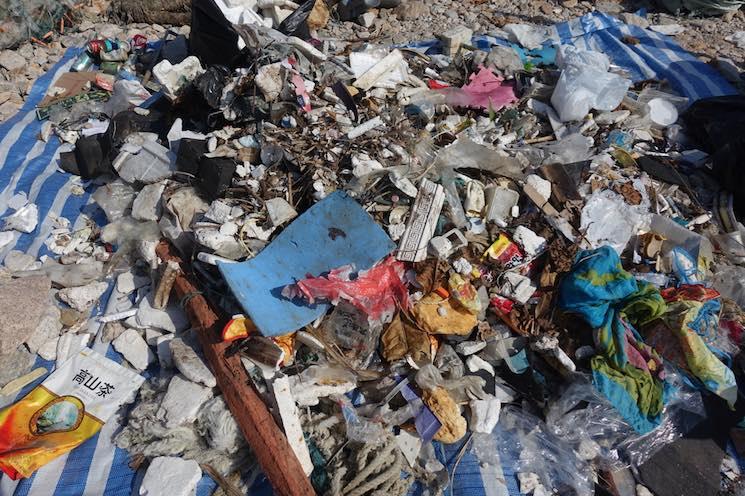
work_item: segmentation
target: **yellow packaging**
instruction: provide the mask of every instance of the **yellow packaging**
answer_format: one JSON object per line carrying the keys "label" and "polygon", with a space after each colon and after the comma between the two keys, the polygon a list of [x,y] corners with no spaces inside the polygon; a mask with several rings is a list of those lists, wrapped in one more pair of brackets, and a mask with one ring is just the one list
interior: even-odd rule
{"label": "yellow packaging", "polygon": [[28,477],[40,467],[77,446],[97,433],[103,425],[118,409],[124,402],[131,401],[144,380],[142,377],[90,349],[86,348],[70,359],[21,400],[0,411],[0,469],[13,479]]}

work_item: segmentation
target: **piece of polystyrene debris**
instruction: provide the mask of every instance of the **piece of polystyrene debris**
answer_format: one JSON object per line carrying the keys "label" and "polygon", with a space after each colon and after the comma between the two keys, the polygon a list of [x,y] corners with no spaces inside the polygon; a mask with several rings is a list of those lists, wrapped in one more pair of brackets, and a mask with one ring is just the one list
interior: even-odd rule
{"label": "piece of polystyrene debris", "polygon": [[176,375],[171,379],[166,393],[163,398],[157,414],[158,418],[164,420],[167,427],[172,428],[187,423],[192,423],[196,418],[201,406],[213,396],[211,389],[191,381],[180,375]]}
{"label": "piece of polystyrene debris", "polygon": [[274,198],[266,201],[265,203],[270,220],[274,226],[279,226],[293,219],[298,215],[295,209],[283,198]]}
{"label": "piece of polystyrene debris", "polygon": [[207,366],[204,361],[191,346],[179,337],[172,340],[170,344],[171,357],[177,369],[189,380],[200,383],[208,387],[215,387],[217,384],[214,376]]}
{"label": "piece of polystyrene debris", "polygon": [[202,477],[202,472],[198,463],[193,460],[186,460],[180,457],[155,457],[151,463],[143,479],[139,489],[139,496],[191,496],[195,491],[198,483]]}
{"label": "piece of polystyrene debris", "polygon": [[501,402],[493,396],[489,396],[484,399],[471,400],[469,404],[471,412],[471,416],[469,428],[474,432],[490,434],[494,429],[498,421],[501,408]]}
{"label": "piece of polystyrene debris", "polygon": [[152,352],[145,341],[137,330],[133,329],[127,329],[112,342],[115,350],[122,354],[127,361],[134,367],[139,370],[145,370],[149,364],[153,362],[155,358]]}

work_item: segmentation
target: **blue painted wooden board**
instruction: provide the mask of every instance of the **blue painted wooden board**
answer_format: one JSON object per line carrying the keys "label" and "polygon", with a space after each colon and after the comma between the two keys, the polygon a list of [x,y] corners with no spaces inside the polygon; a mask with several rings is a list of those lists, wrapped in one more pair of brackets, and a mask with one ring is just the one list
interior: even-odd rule
{"label": "blue painted wooden board", "polygon": [[310,275],[317,276],[344,265],[353,264],[357,270],[366,270],[392,252],[396,246],[384,231],[356,201],[342,192],[334,192],[301,215],[255,258],[241,263],[219,263],[219,268],[236,298],[262,334],[266,336],[278,336],[293,332],[312,322],[328,310],[329,303],[318,303],[312,305],[300,300],[287,300],[280,295],[284,287]]}

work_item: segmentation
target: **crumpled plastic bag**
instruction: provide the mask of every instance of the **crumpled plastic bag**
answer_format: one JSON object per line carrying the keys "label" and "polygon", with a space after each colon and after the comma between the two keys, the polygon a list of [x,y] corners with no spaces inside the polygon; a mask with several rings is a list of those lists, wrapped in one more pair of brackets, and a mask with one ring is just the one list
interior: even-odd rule
{"label": "crumpled plastic bag", "polygon": [[335,305],[341,300],[346,300],[365,313],[370,321],[390,322],[395,314],[397,306],[408,310],[408,292],[404,279],[405,267],[403,263],[390,257],[371,269],[359,272],[356,278],[351,279],[355,267],[348,265],[332,270],[325,276],[314,277],[310,275],[295,284],[286,286],[282,291],[282,296],[289,299],[304,298],[312,305],[317,299],[327,300]]}
{"label": "crumpled plastic bag", "polygon": [[609,190],[602,190],[590,195],[582,211],[580,231],[585,232],[585,238],[593,248],[598,248],[604,245],[610,245],[619,255],[623,252],[631,236],[648,226],[650,221],[650,216],[644,205],[632,206],[626,203],[621,196]]}
{"label": "crumpled plastic bag", "polygon": [[610,61],[606,55],[600,52],[580,51],[573,47],[568,46],[561,49],[557,63],[563,70],[551,98],[551,102],[558,114],[562,122],[582,120],[587,115],[591,109],[606,111],[614,110],[621,102],[630,86],[630,81],[618,75],[609,73]]}

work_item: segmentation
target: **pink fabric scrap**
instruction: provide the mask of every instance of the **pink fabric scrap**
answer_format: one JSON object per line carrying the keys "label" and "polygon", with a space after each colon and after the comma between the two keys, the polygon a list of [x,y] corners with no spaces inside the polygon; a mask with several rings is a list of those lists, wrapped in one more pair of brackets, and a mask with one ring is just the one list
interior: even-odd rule
{"label": "pink fabric scrap", "polygon": [[405,282],[405,265],[392,256],[370,269],[359,272],[356,278],[350,279],[355,269],[350,264],[330,271],[326,276],[315,277],[309,274],[306,278],[284,288],[282,295],[288,298],[304,297],[312,305],[317,299],[326,300],[335,305],[344,299],[366,314],[371,322],[394,316],[397,306],[408,308],[408,292]]}
{"label": "pink fabric scrap", "polygon": [[518,100],[512,84],[504,83],[503,78],[497,76],[484,66],[480,66],[479,72],[470,75],[470,82],[461,88],[451,88],[440,90],[446,97],[447,102],[452,105],[463,107],[480,108],[497,111]]}

